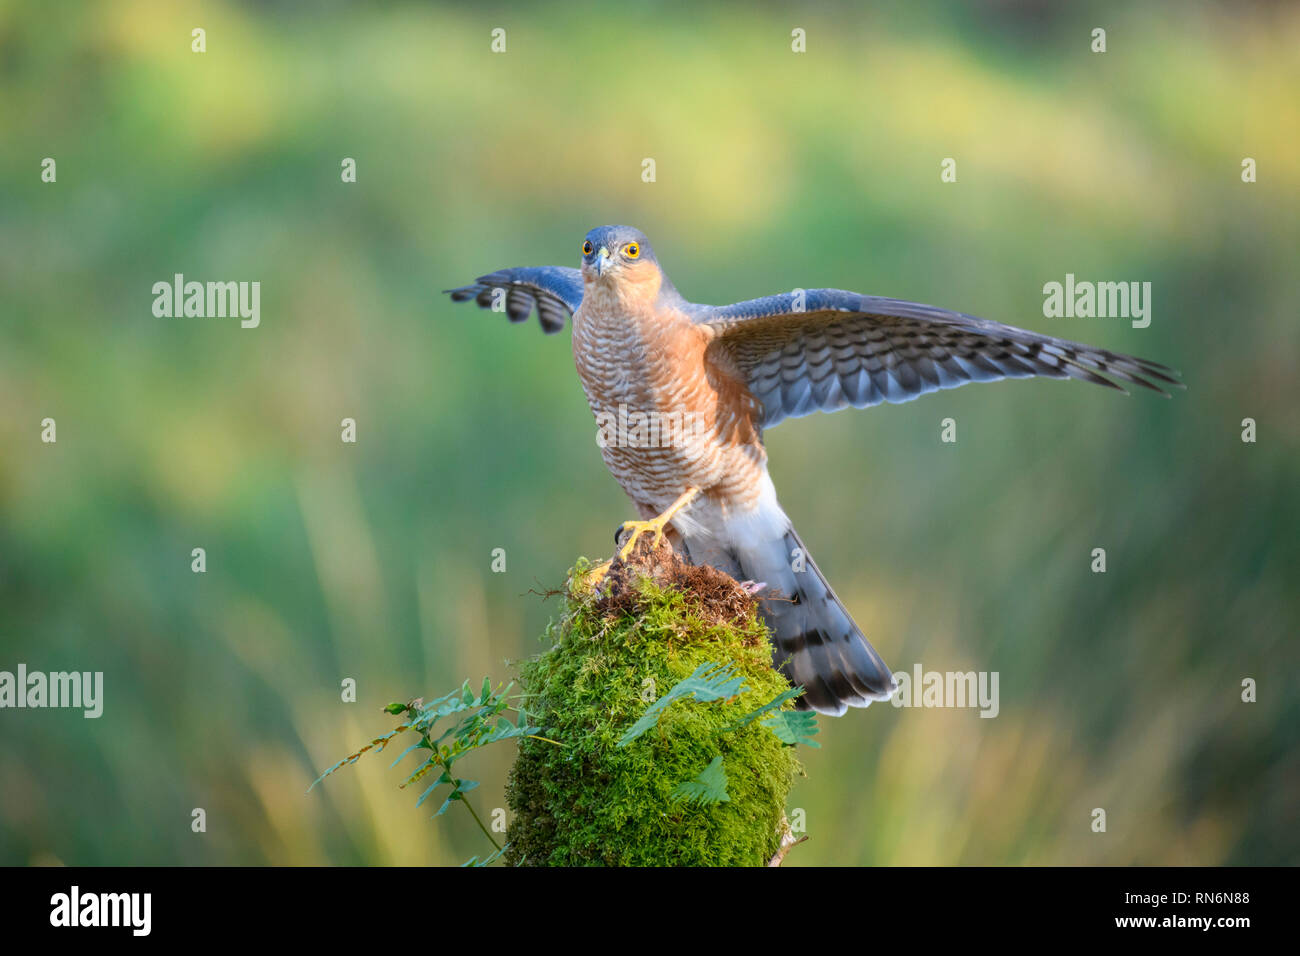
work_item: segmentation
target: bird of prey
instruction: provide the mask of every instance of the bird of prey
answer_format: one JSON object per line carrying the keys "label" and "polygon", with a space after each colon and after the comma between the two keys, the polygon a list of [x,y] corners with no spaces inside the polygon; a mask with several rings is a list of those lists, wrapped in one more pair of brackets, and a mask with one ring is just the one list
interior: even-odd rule
{"label": "bird of prey", "polygon": [[453,299],[503,311],[513,323],[525,321],[535,308],[544,332],[557,333],[571,317],[573,361],[597,422],[689,421],[693,427],[673,428],[670,441],[645,429],[617,432],[618,440],[602,442],[602,458],[645,520],[626,523],[633,533],[620,552],[625,557],[643,532],[670,543],[691,563],[712,565],[740,581],[761,582],[760,611],[774,638],[774,666],[803,691],[798,706],[834,715],[887,698],[897,689],[890,671],[866,639],[811,558],[779,502],[767,468],[762,432],[789,418],[825,411],[909,401],[929,392],[975,382],[1035,376],[1077,379],[1125,391],[1118,381],[1168,394],[1161,386],[1182,386],[1166,366],[927,305],[833,289],[798,290],[723,306],[690,303],[672,285],[644,234],[626,225],[591,229],[581,244],[580,269],[552,266],[502,269],[448,292]]}

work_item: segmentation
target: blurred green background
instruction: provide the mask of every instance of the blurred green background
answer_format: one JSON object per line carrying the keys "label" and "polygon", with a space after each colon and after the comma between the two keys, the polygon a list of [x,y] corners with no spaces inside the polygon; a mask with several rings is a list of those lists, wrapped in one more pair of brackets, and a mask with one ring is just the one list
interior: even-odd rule
{"label": "blurred green background", "polygon": [[[318,772],[391,724],[381,706],[490,675],[508,679],[559,607],[528,592],[558,585],[577,554],[603,557],[631,507],[602,465],[567,340],[447,301],[438,291],[505,265],[576,264],[582,234],[603,222],[639,225],[688,299],[724,303],[796,287],[833,286],[924,301],[1159,360],[1182,370],[1190,388],[1169,401],[1048,380],[943,391],[910,404],[792,421],[768,434],[772,474],[786,508],[836,588],[892,668],[1000,672],[1001,715],[877,706],[828,720],[792,797],[812,835],[788,864],[1300,863],[1300,699],[1297,695],[1297,257],[1300,247],[1300,15],[1294,5],[903,3],[787,11],[765,5],[567,4],[548,7],[202,2],[0,3],[0,666],[104,671],[106,712],[0,711],[0,863],[451,864],[483,852],[485,840],[459,809],[433,822],[381,755],[303,793]],[[236,320],[154,318],[151,285],[178,272],[195,279],[261,281],[261,328],[243,331]],[[1065,277],[1153,282],[1153,323],[1042,317],[1043,285]],[[468,761],[480,813],[501,806],[510,750]],[[939,443],[940,419],[958,420],[958,444]],[[341,418],[358,420],[358,444],[340,443]],[[1092,548],[1107,548],[1108,573],[1089,572]],[[42,418],[57,419],[58,444],[40,443]],[[940,183],[942,158],[958,160],[958,183]],[[207,548],[207,574],[190,572],[190,550]],[[1095,26],[1107,29],[1108,53],[1089,52]],[[492,28],[507,29],[507,53],[490,53]],[[191,53],[191,28],[207,29],[207,53]],[[1258,443],[1242,444],[1242,418],[1258,420]],[[340,182],[342,158],[357,159],[358,182]],[[1240,702],[1244,677],[1258,680],[1258,703]],[[57,184],[39,181],[45,156],[57,159]],[[507,573],[490,573],[491,549],[506,549]],[[1091,832],[1092,808],[1108,810],[1108,832]],[[807,30],[807,53],[790,52],[792,28]],[[190,832],[192,808],[207,810],[207,833]],[[340,702],[345,677],[358,680],[358,703]],[[1245,156],[1258,160],[1258,183],[1239,178]],[[642,158],[657,160],[657,182],[641,182]]]}

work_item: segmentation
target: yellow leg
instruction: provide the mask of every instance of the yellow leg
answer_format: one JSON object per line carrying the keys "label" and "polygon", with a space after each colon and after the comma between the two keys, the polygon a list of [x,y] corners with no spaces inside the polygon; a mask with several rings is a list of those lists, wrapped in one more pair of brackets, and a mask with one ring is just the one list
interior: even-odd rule
{"label": "yellow leg", "polygon": [[618,552],[618,559],[625,560],[631,554],[639,538],[647,532],[653,532],[654,536],[652,546],[657,547],[664,541],[664,530],[675,515],[687,506],[699,493],[698,489],[691,488],[684,493],[664,512],[655,518],[643,521],[629,521],[624,524],[624,528],[631,528],[632,533],[625,545]]}
{"label": "yellow leg", "polygon": [[600,585],[608,573],[612,564],[612,560],[607,560],[600,564],[589,568],[580,581],[581,586],[588,589],[594,589]]}

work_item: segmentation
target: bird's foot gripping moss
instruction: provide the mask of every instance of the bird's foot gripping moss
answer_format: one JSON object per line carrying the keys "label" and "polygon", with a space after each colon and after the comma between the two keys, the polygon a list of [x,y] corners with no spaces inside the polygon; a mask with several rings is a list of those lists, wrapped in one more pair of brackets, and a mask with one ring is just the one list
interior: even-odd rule
{"label": "bird's foot gripping moss", "polygon": [[666,541],[665,530],[676,515],[688,507],[699,493],[698,489],[690,488],[677,498],[663,513],[652,519],[641,521],[630,521],[623,524],[620,529],[619,536],[626,532],[630,535],[617,553],[618,558],[625,561],[631,556],[642,536],[648,533],[652,534],[651,548],[656,548]]}
{"label": "bird's foot gripping moss", "polygon": [[728,576],[712,568],[687,566],[671,549],[640,546],[612,562],[598,593],[581,585],[584,567],[575,568],[563,617],[548,630],[551,648],[523,666],[521,676],[530,716],[558,746],[524,738],[506,793],[512,811],[507,862],[537,865],[767,865],[781,850],[785,799],[800,768],[792,747],[786,745],[769,724],[790,708],[795,691],[771,666],[771,648],[753,596]]}
{"label": "bird's foot gripping moss", "polygon": [[[687,507],[699,493],[697,489],[690,488],[661,514],[650,520],[624,522],[615,533],[616,552],[612,558],[597,565],[575,570],[570,578],[584,589],[593,590],[599,588],[612,568],[617,564],[629,562],[638,551],[643,554],[670,543],[667,534],[667,530],[673,518]],[[647,548],[645,535],[651,535]]]}

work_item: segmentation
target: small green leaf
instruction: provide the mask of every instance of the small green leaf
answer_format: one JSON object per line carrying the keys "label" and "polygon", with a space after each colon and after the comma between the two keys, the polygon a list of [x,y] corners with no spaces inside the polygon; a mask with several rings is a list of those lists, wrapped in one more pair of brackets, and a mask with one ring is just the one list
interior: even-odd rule
{"label": "small green leaf", "polygon": [[447,797],[440,808],[434,816],[435,818],[444,814],[454,801],[459,801],[464,799],[462,790],[457,785]]}
{"label": "small green leaf", "polygon": [[420,708],[421,714],[431,714],[448,702],[459,697],[459,692],[452,692],[447,694],[426,703]]}
{"label": "small green leaf", "polygon": [[436,768],[437,765],[433,759],[429,758],[416,769],[400,786],[404,788],[412,784],[426,776],[428,772]]}
{"label": "small green leaf", "polygon": [[621,748],[626,746],[655,726],[664,710],[676,700],[692,696],[699,701],[707,702],[730,698],[744,692],[743,678],[734,676],[732,666],[707,662],[702,664],[688,677],[680,681],[669,691],[649,706],[638,721],[621,737],[616,746]]}
{"label": "small green leaf", "polygon": [[469,861],[461,865],[463,867],[485,867],[494,862],[502,856],[511,844],[507,843],[480,861],[477,856],[471,857]]}
{"label": "small green leaf", "polygon": [[692,780],[681,783],[673,790],[673,798],[680,801],[702,804],[714,804],[722,802],[729,802],[729,795],[727,791],[728,780],[724,769],[722,755],[714,757],[708,766]]}
{"label": "small green leaf", "polygon": [[393,737],[399,733],[411,729],[411,724],[404,724],[386,734],[372,740],[369,744],[333,765],[321,774],[308,788],[308,793],[326,777],[332,774],[342,767],[354,763],[369,750],[376,748],[380,751],[384,750]]}
{"label": "small green leaf", "polygon": [[762,721],[762,725],[771,729],[784,744],[793,746],[801,743],[814,748],[821,748],[819,744],[810,739],[819,732],[815,711],[779,711],[768,719]]}
{"label": "small green leaf", "polygon": [[747,726],[756,719],[771,711],[778,709],[787,701],[803,693],[804,689],[800,687],[794,687],[782,693],[768,703],[746,715],[735,723],[723,729],[722,732],[734,732]]}
{"label": "small green leaf", "polygon": [[393,762],[390,766],[390,770],[402,761],[401,760],[415,750],[423,748],[428,748],[427,742],[422,738],[412,744],[401,753]]}
{"label": "small green leaf", "polygon": [[435,789],[444,782],[441,780],[437,780],[429,786],[419,798],[416,805],[417,808],[422,805]]}

